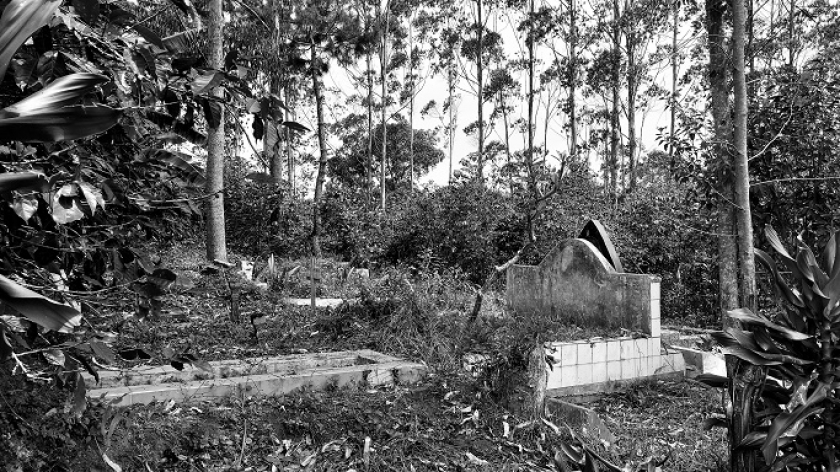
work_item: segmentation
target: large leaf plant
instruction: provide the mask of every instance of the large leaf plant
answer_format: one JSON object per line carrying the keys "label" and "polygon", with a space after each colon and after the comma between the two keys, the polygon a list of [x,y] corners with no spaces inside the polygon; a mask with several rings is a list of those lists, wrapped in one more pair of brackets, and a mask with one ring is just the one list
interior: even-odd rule
{"label": "large leaf plant", "polygon": [[766,375],[760,395],[754,405],[756,424],[741,444],[732,447],[757,449],[767,470],[814,471],[840,471],[838,448],[840,444],[840,401],[837,394],[840,387],[840,286],[840,237],[833,231],[821,254],[817,255],[798,237],[792,254],[786,249],[775,231],[768,226],[765,236],[782,264],[783,273],[771,256],[760,250],[756,250],[756,258],[766,268],[777,296],[783,301],[784,310],[770,314],[755,313],[743,308],[727,312],[730,317],[738,321],[741,327],[732,327],[714,335],[725,354],[736,356],[742,361],[766,369]]}
{"label": "large leaf plant", "polygon": [[[145,316],[160,308],[159,297],[173,284],[174,274],[153,264],[132,245],[161,229],[162,216],[190,217],[200,214],[202,170],[194,164],[194,154],[206,141],[202,130],[219,119],[221,107],[239,108],[253,114],[255,103],[264,103],[263,113],[271,111],[268,102],[252,95],[244,79],[249,70],[231,53],[223,71],[206,68],[201,54],[202,20],[195,9],[160,0],[154,16],[129,2],[85,0],[64,3],[60,0],[0,0],[0,190],[0,323],[0,368],[11,358],[16,371],[22,371],[32,378],[45,379],[56,373],[66,378],[86,369],[95,374],[91,357],[110,364],[115,356],[108,346],[114,336],[82,325],[81,299],[95,304],[96,293],[124,287],[136,291],[138,315]],[[160,26],[145,23],[163,13],[189,28],[159,37]],[[23,356],[40,354],[51,368],[38,370],[22,361]],[[149,357],[143,350],[128,350],[125,357]],[[223,99],[216,99],[210,92],[220,87],[227,91]],[[74,334],[70,336],[44,336],[45,331]],[[39,294],[49,290],[51,299]]]}

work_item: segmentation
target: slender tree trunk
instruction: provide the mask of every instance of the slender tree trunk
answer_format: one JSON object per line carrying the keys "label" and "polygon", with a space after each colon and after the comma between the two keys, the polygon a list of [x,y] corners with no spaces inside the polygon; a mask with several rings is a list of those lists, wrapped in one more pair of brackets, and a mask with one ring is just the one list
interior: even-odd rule
{"label": "slender tree trunk", "polygon": [[409,16],[409,50],[410,92],[409,115],[409,125],[410,129],[409,142],[410,174],[410,191],[412,194],[414,189],[415,175],[414,148],[414,143],[415,133],[413,124],[414,122],[414,101],[415,87],[414,64],[413,22],[413,18]]}
{"label": "slender tree trunk", "polygon": [[670,104],[670,145],[668,150],[670,165],[670,170],[673,171],[675,166],[674,145],[675,140],[676,118],[678,71],[678,54],[677,47],[679,20],[679,4],[680,0],[673,0],[672,8],[673,14],[672,45],[671,67],[672,77],[672,86]]}
{"label": "slender tree trunk", "polygon": [[[295,180],[295,166],[294,143],[293,144],[294,135],[290,129],[287,126],[284,131],[286,139],[287,178],[293,197],[295,194],[296,183]],[[296,114],[290,90],[290,85],[285,86],[285,101],[290,110],[290,114],[293,121],[296,121]]]}
{"label": "slender tree trunk", "polygon": [[733,146],[735,153],[735,182],[734,187],[737,207],[740,272],[741,305],[757,311],[755,270],[752,223],[751,219],[747,132],[748,118],[748,107],[745,62],[745,15],[744,0],[733,0],[733,49],[734,115],[734,139]]}
{"label": "slender tree trunk", "polygon": [[[722,162],[725,170],[717,177],[720,183],[719,190],[722,196],[718,215],[719,251],[718,255],[720,302],[722,313],[738,307],[737,254],[734,196],[732,189],[733,178],[730,165],[731,157],[728,146],[732,138],[731,107],[730,108],[727,56],[727,48],[723,30],[725,6],[725,0],[710,0],[706,2],[707,14],[707,26],[710,58],[709,73],[711,112],[714,124],[713,151],[715,158]],[[726,323],[728,318],[724,315],[722,320]]]}
{"label": "slender tree trunk", "polygon": [[611,87],[612,93],[612,99],[610,117],[610,146],[609,161],[610,184],[607,189],[608,195],[614,195],[618,189],[619,136],[620,65],[621,53],[619,48],[620,44],[619,11],[618,0],[613,0],[613,11],[614,15],[613,19],[612,32],[613,50],[612,81]]}
{"label": "slender tree trunk", "polygon": [[577,67],[577,42],[576,9],[575,0],[569,0],[570,29],[569,48],[570,46],[569,61],[568,108],[570,132],[570,148],[569,152],[570,156],[577,157],[577,136],[576,93]]}
{"label": "slender tree trunk", "polygon": [[[635,43],[635,32],[631,30],[627,37],[627,67],[628,71],[627,78],[628,82],[627,87],[628,100],[627,98],[628,138],[628,192],[634,191],[636,182],[636,157],[637,149],[636,126],[636,96],[638,77],[638,71],[636,70]],[[630,25],[629,28],[634,28],[634,25]]]}
{"label": "slender tree trunk", "polygon": [[[205,187],[205,191],[209,196],[205,203],[206,254],[210,261],[218,260],[227,261],[224,204],[224,195],[223,191],[224,181],[225,113],[224,107],[220,106],[220,119],[217,127],[209,129],[208,136],[207,178]],[[219,70],[224,68],[223,35],[224,20],[222,0],[212,0],[209,5],[209,21],[208,27],[210,51],[209,51],[210,66]],[[223,98],[223,91],[217,87],[212,92],[213,96]]]}
{"label": "slender tree trunk", "polygon": [[[499,93],[499,100],[502,111],[504,128],[505,150],[508,169],[510,172],[510,167],[512,160],[510,144],[510,135],[508,111],[501,91]],[[514,193],[514,186],[512,172],[508,178],[508,182],[511,195]]]}
{"label": "slender tree trunk", "polygon": [[381,119],[382,123],[382,151],[380,167],[380,208],[384,213],[386,204],[386,171],[387,149],[387,137],[388,87],[387,83],[388,55],[389,13],[390,2],[386,2],[385,11],[383,12],[385,23],[384,33],[382,39],[381,61],[382,97]]}
{"label": "slender tree trunk", "polygon": [[795,66],[795,50],[794,46],[795,24],[795,18],[796,0],[790,0],[789,9],[788,39],[789,55],[789,66],[792,71]]}
{"label": "slender tree trunk", "polygon": [[478,41],[476,54],[477,56],[477,85],[478,117],[478,146],[477,169],[477,176],[479,184],[483,185],[484,178],[483,174],[484,162],[484,116],[483,112],[484,102],[483,79],[484,68],[483,59],[483,31],[484,27],[483,18],[483,0],[477,0],[477,29]]}
{"label": "slender tree trunk", "polygon": [[529,27],[527,39],[528,57],[528,73],[527,110],[528,114],[527,119],[527,144],[526,155],[529,173],[533,173],[534,133],[534,79],[535,71],[534,42],[534,0],[529,0]]}
{"label": "slender tree trunk", "polygon": [[450,66],[448,77],[449,112],[448,141],[449,165],[448,180],[448,184],[451,185],[453,176],[454,152],[454,140],[455,122],[454,107],[455,75],[454,68]]}
{"label": "slender tree trunk", "polygon": [[[316,261],[322,257],[322,253],[320,245],[321,225],[321,209],[324,183],[326,178],[328,155],[324,117],[324,100],[320,76],[319,62],[313,38],[311,49],[311,59],[310,72],[312,80],[313,92],[316,104],[318,143],[320,151],[315,186],[313,205],[313,226],[311,236],[312,253]],[[310,274],[313,279],[315,274]]]}
{"label": "slender tree trunk", "polygon": [[372,56],[370,52],[367,55],[367,76],[368,98],[367,109],[368,127],[367,160],[365,166],[366,188],[369,193],[373,189],[372,176],[372,170],[375,164],[373,154],[374,139],[373,118],[373,77],[371,64],[372,60]]}

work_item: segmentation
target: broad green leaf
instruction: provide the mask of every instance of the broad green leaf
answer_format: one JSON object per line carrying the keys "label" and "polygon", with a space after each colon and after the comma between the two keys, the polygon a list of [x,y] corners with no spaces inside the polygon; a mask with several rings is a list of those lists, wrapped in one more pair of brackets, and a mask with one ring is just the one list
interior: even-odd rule
{"label": "broad green leaf", "polygon": [[13,0],[6,6],[0,19],[0,81],[4,78],[8,66],[13,56],[18,49],[30,36],[47,23],[55,13],[61,3],[61,0]]}
{"label": "broad green leaf", "polygon": [[47,329],[60,332],[70,332],[81,323],[81,313],[71,306],[58,303],[20,285],[5,277],[0,274],[0,301],[10,306],[31,321]]}
{"label": "broad green leaf", "polygon": [[71,413],[76,416],[80,416],[86,408],[86,387],[84,379],[80,372],[76,372],[76,385],[74,391]]}
{"label": "broad green leaf", "polygon": [[109,346],[102,342],[96,341],[92,341],[90,345],[95,355],[106,362],[110,364],[115,362],[115,355],[113,351]]}
{"label": "broad green leaf", "polygon": [[150,29],[142,25],[133,25],[132,28],[142,37],[149,43],[161,49],[162,51],[166,49],[162,39],[155,33]]}
{"label": "broad green leaf", "polygon": [[775,291],[782,296],[795,306],[800,307],[804,307],[804,303],[798,294],[793,291],[781,277],[774,260],[766,253],[759,249],[755,249],[755,256],[768,270],[771,274]]}
{"label": "broad green leaf", "polygon": [[776,365],[781,364],[781,361],[767,359],[754,352],[737,345],[733,345],[726,347],[722,347],[721,352],[725,354],[732,355],[753,365],[759,366]]}
{"label": "broad green leaf", "polygon": [[823,250],[822,257],[823,268],[827,274],[833,275],[834,263],[837,255],[836,248],[837,243],[836,232],[832,229],[829,240],[826,244]]}
{"label": "broad green leaf", "polygon": [[11,118],[47,112],[53,112],[75,104],[98,85],[108,82],[108,77],[102,75],[89,73],[77,73],[58,78],[41,90],[7,108],[0,110],[0,118]]}
{"label": "broad green leaf", "polygon": [[779,325],[760,315],[756,315],[746,308],[739,308],[739,309],[728,311],[727,314],[734,319],[749,324],[760,325],[778,333],[787,339],[794,341],[799,341],[812,338],[813,336],[796,331]]}
{"label": "broad green leaf", "polygon": [[307,132],[311,131],[309,128],[297,122],[291,121],[285,121],[280,124],[294,131],[301,132]]}
{"label": "broad green leaf", "polygon": [[10,172],[8,173],[0,173],[0,192],[18,191],[23,192],[28,191],[45,192],[49,190],[49,182],[43,174],[31,172]]}
{"label": "broad green leaf", "polygon": [[100,207],[104,209],[105,203],[100,190],[85,182],[78,182],[78,186],[81,191],[81,193],[88,205],[91,211],[91,214],[95,214],[97,208]]}
{"label": "broad green leaf", "polygon": [[25,142],[51,142],[77,139],[105,132],[118,122],[121,112],[104,105],[94,105],[92,106],[74,106],[62,108],[58,110],[19,116],[14,118],[0,119],[0,141],[8,141],[15,140]]}
{"label": "broad green leaf", "polygon": [[37,212],[39,201],[37,197],[29,195],[19,196],[15,196],[14,201],[11,205],[13,210],[24,222],[28,222],[31,217]]}
{"label": "broad green leaf", "polygon": [[220,84],[224,78],[224,74],[215,70],[210,70],[196,77],[192,85],[192,91],[194,95],[201,95],[207,92],[209,92]]}
{"label": "broad green leaf", "polygon": [[738,448],[756,448],[763,443],[767,436],[767,431],[753,431],[746,435],[738,446]]}
{"label": "broad green leaf", "polygon": [[59,224],[68,224],[82,219],[85,215],[79,204],[78,195],[78,191],[75,184],[68,183],[63,186],[53,195],[52,202],[52,207],[51,211],[54,221]]}
{"label": "broad green leaf", "polygon": [[825,400],[828,386],[821,382],[804,403],[792,411],[783,413],[776,417],[771,424],[762,450],[766,464],[772,464],[776,457],[778,450],[778,440],[799,422],[813,415],[821,413],[824,409],[818,406],[824,400]]}
{"label": "broad green leaf", "polygon": [[178,54],[187,52],[196,47],[198,38],[199,39],[202,31],[198,29],[193,29],[174,34],[170,36],[163,38],[162,41],[167,50],[174,54]]}

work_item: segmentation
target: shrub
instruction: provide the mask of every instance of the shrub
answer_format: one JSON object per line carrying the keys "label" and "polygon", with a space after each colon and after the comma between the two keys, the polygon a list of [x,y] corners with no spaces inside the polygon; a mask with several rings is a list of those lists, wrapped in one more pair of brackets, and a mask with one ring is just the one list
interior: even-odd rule
{"label": "shrub", "polygon": [[[783,279],[773,259],[762,251],[756,250],[757,259],[769,270],[778,297],[785,301],[786,309],[773,315],[752,312],[744,308],[728,312],[730,317],[741,322],[743,328],[733,327],[714,335],[725,353],[735,356],[747,365],[760,367],[761,377],[754,384],[762,386],[752,404],[747,405],[756,415],[750,431],[740,444],[730,444],[731,449],[760,449],[765,466],[777,470],[811,471],[838,470],[840,463],[837,447],[840,430],[840,408],[837,397],[838,391],[840,339],[840,239],[833,233],[819,259],[801,239],[797,239],[795,255],[790,255],[781,243],[775,231],[768,227],[766,238],[791,275],[791,286]],[[729,381],[739,388],[746,380],[737,376]]]}

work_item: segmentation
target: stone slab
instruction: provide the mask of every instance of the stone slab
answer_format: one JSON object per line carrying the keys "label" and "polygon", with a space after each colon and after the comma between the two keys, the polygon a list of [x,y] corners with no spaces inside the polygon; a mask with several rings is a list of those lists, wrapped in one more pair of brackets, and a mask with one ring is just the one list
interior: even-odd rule
{"label": "stone slab", "polygon": [[[233,395],[242,396],[280,396],[302,389],[324,390],[332,388],[355,387],[363,388],[390,385],[409,385],[417,382],[425,376],[426,369],[424,365],[405,361],[371,351],[347,351],[339,353],[329,353],[334,365],[324,363],[324,354],[293,356],[293,359],[274,358],[275,363],[259,364],[263,366],[282,366],[284,361],[298,362],[298,368],[290,370],[261,371],[269,373],[257,373],[240,376],[220,377],[164,382],[159,380],[141,384],[131,381],[127,384],[89,390],[88,397],[93,399],[118,400],[115,405],[122,406],[172,400],[178,402],[210,400]],[[141,377],[124,376],[129,379],[148,379],[152,376],[148,368]],[[155,368],[162,379],[169,375],[169,371],[163,367]],[[240,361],[220,361],[216,366],[229,366]],[[363,359],[362,363],[348,363],[346,359]],[[242,362],[240,367],[249,365],[250,359]],[[311,367],[319,362],[323,365]]]}
{"label": "stone slab", "polygon": [[711,352],[678,346],[672,346],[671,349],[681,353],[686,365],[688,376],[693,378],[700,374],[711,374],[726,377],[726,370],[725,359],[723,355]]}
{"label": "stone slab", "polygon": [[653,296],[659,296],[658,287],[653,287],[660,279],[652,275],[618,273],[599,251],[588,241],[581,239],[568,239],[552,250],[538,266],[513,265],[507,272],[507,303],[514,311],[524,316],[536,315],[568,319],[582,326],[621,328],[656,335],[659,329],[658,300],[652,305]]}

